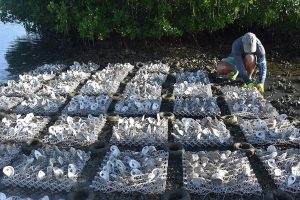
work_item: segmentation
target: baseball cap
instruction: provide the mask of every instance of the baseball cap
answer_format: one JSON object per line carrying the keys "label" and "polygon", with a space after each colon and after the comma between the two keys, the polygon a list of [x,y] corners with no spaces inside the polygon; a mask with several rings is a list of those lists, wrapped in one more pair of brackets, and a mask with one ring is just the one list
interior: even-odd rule
{"label": "baseball cap", "polygon": [[256,34],[254,34],[250,32],[246,33],[246,34],[242,36],[242,40],[243,46],[245,53],[252,53],[256,52],[256,43],[257,39],[255,35]]}

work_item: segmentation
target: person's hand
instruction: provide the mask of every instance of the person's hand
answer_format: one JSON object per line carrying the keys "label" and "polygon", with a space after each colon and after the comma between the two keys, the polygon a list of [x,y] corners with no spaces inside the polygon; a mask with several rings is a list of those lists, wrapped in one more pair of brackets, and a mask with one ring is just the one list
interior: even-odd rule
{"label": "person's hand", "polygon": [[254,87],[254,83],[252,82],[248,82],[250,83],[245,83],[243,84],[243,88],[253,88]]}
{"label": "person's hand", "polygon": [[238,70],[237,72],[233,72],[228,75],[228,80],[235,81],[239,73]]}
{"label": "person's hand", "polygon": [[264,92],[264,85],[261,83],[260,83],[256,85],[256,87],[261,94],[265,93]]}

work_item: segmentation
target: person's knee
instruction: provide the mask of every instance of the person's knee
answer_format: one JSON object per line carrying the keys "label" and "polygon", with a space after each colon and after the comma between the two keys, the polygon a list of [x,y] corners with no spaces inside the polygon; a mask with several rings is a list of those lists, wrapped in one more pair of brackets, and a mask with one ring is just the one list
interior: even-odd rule
{"label": "person's knee", "polygon": [[255,67],[256,59],[255,61],[255,56],[252,54],[247,54],[244,59],[245,65],[248,69],[249,68],[253,69]]}
{"label": "person's knee", "polygon": [[230,66],[227,66],[229,65],[223,62],[220,62],[217,66],[216,71],[218,72],[216,73],[223,74],[227,74],[231,72],[232,70]]}

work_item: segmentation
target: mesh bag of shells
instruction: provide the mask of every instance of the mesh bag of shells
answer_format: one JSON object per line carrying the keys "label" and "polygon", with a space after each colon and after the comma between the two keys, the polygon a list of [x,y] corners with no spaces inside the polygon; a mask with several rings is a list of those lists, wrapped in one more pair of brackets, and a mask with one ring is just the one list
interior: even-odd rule
{"label": "mesh bag of shells", "polygon": [[231,145],[233,141],[229,131],[226,127],[224,123],[216,118],[206,117],[201,120],[189,118],[176,119],[176,120],[173,126],[173,131],[172,135],[173,135],[176,141],[186,146],[226,146]]}
{"label": "mesh bag of shells", "polygon": [[77,81],[67,81],[55,80],[51,80],[41,88],[42,89],[37,92],[37,95],[39,95],[43,96],[48,95],[52,93],[62,95],[66,95],[71,93],[75,91],[79,85],[81,83]]}
{"label": "mesh bag of shells", "polygon": [[[28,197],[24,197],[16,196],[15,194],[11,195],[0,192],[0,200],[33,200],[33,199]],[[42,197],[37,200],[49,200],[49,197],[46,195]]]}
{"label": "mesh bag of shells", "polygon": [[7,115],[1,120],[0,125],[0,140],[1,142],[10,141],[16,141],[14,142],[25,141],[31,139],[37,136],[45,127],[49,122],[49,118],[38,116],[33,116],[35,115],[31,113],[26,115],[14,115],[16,114]]}
{"label": "mesh bag of shells", "polygon": [[81,89],[80,92],[84,94],[85,95],[91,95],[108,94],[112,94],[116,93],[119,87],[120,83],[119,81],[113,80],[107,80],[99,81],[101,82],[89,80]]}
{"label": "mesh bag of shells", "polygon": [[160,146],[167,143],[168,137],[168,120],[160,117],[157,113],[157,119],[150,117],[147,118],[143,117],[139,117],[119,118],[117,125],[113,127],[113,133],[110,142],[112,144],[120,144],[133,146],[148,145],[155,145]]}
{"label": "mesh bag of shells", "polygon": [[186,72],[176,73],[176,82],[177,84],[185,82],[185,81],[189,83],[196,83],[209,84],[210,82],[207,73],[203,71],[199,70],[195,72]]}
{"label": "mesh bag of shells", "polygon": [[117,146],[110,146],[110,152],[108,152],[102,162],[100,169],[93,181],[91,187],[97,190],[102,191],[106,193],[118,191],[119,192],[129,193],[130,192],[153,193],[160,193],[164,192],[166,185],[167,174],[168,158],[168,153],[163,151],[157,151],[154,146],[145,146],[141,152],[125,151],[120,151]]}
{"label": "mesh bag of shells", "polygon": [[78,82],[83,81],[89,78],[91,74],[92,73],[83,72],[85,71],[67,70],[69,71],[63,72],[54,80],[58,80],[60,82]]}
{"label": "mesh bag of shells", "polygon": [[24,99],[23,97],[12,97],[0,96],[0,110],[7,111],[11,110],[14,107],[21,103]]}
{"label": "mesh bag of shells", "polygon": [[24,82],[29,82],[33,79],[35,79],[43,83],[52,79],[55,78],[56,75],[52,73],[43,73],[41,74],[27,74],[19,75],[19,81]]}
{"label": "mesh bag of shells", "polygon": [[8,145],[0,144],[0,167],[1,169],[5,166],[9,164],[11,161],[12,160],[18,155],[21,150],[21,148],[14,145]]}
{"label": "mesh bag of shells", "polygon": [[48,73],[53,73],[51,72],[55,73],[64,71],[67,67],[66,65],[60,64],[45,64],[43,65],[38,67],[32,71],[33,74]]}
{"label": "mesh bag of shells", "polygon": [[178,115],[187,116],[212,116],[217,115],[217,116],[221,115],[221,113],[220,109],[217,104],[216,98],[214,97],[208,98],[188,97],[179,97],[177,96],[175,100],[174,108],[173,110],[174,114]]}
{"label": "mesh bag of shells", "polygon": [[300,190],[300,149],[294,149],[280,150],[275,148],[277,147],[271,145],[266,149],[268,150],[260,149],[257,150],[257,154],[262,162],[264,166],[273,179],[278,188],[285,191],[298,194],[299,196]]}
{"label": "mesh bag of shells", "polygon": [[154,84],[162,85],[165,81],[167,77],[167,75],[162,73],[150,73],[146,71],[140,70],[139,70],[132,80],[131,81],[131,82],[135,82],[142,83],[147,82],[149,84],[156,85]]}
{"label": "mesh bag of shells", "polygon": [[120,100],[115,106],[115,110],[114,112],[118,114],[128,115],[135,114],[157,114],[160,110],[161,101],[161,97],[152,96],[148,96],[148,98],[144,98],[134,95],[133,95]]}
{"label": "mesh bag of shells", "polygon": [[168,64],[159,63],[155,64],[151,63],[149,64],[143,64],[143,65],[140,69],[140,71],[155,72],[168,74],[169,72],[170,67],[169,66]]}
{"label": "mesh bag of shells", "polygon": [[52,191],[62,191],[64,190],[69,191],[73,185],[77,183],[77,179],[83,168],[90,157],[90,153],[86,153],[80,150],[72,148],[68,151],[64,150],[60,150],[55,146],[53,147],[48,147],[41,149],[33,150],[29,156],[23,155],[10,166],[5,166],[3,169],[4,176],[2,180],[2,183],[7,186],[17,186],[31,188],[40,188],[45,190],[49,189]]}
{"label": "mesh bag of shells", "polygon": [[185,189],[192,193],[196,193],[204,195],[211,193],[233,194],[246,195],[251,195],[249,194],[259,195],[262,191],[262,190],[253,171],[250,167],[248,159],[244,153],[237,151],[232,152],[230,151],[202,151],[198,152],[187,152],[183,155],[183,159],[182,163],[183,167],[183,180]]}
{"label": "mesh bag of shells", "polygon": [[129,63],[122,64],[118,63],[116,64],[108,64],[108,66],[106,68],[92,76],[94,80],[102,80],[109,79],[113,80],[115,79],[121,82],[128,74],[130,72],[134,69],[134,66]]}
{"label": "mesh bag of shells", "polygon": [[73,97],[69,103],[62,112],[68,114],[73,115],[77,115],[86,116],[89,114],[95,115],[99,115],[103,113],[106,113],[112,100],[108,95],[91,96],[83,95],[85,96],[79,95]]}
{"label": "mesh bag of shells", "polygon": [[66,98],[62,96],[56,95],[53,92],[51,95],[43,96],[33,95],[29,96],[26,100],[22,101],[20,105],[17,106],[13,111],[19,114],[33,113],[37,115],[51,115],[57,113],[62,106],[63,106],[66,101]]}
{"label": "mesh bag of shells", "polygon": [[174,84],[174,88],[173,93],[174,96],[195,97],[200,97],[207,98],[212,97],[212,93],[211,86],[210,84],[203,84],[202,82],[194,83],[190,83],[186,81],[183,82]]}
{"label": "mesh bag of shells", "polygon": [[141,83],[136,82],[132,82],[127,84],[124,93],[123,91],[123,96],[127,96],[136,95],[140,96],[144,98],[146,98],[150,96],[161,96],[161,94],[162,86],[157,84]]}
{"label": "mesh bag of shells", "polygon": [[300,129],[295,127],[290,121],[286,119],[287,115],[283,114],[267,119],[261,119],[245,120],[241,119],[239,124],[248,142],[254,144],[289,144],[293,143],[298,145],[300,141]]}
{"label": "mesh bag of shells", "polygon": [[86,146],[91,144],[95,142],[98,138],[98,136],[104,126],[106,121],[106,117],[102,115],[98,117],[93,117],[92,115],[88,115],[88,118],[72,117],[66,115],[62,115],[55,123],[52,127],[51,125],[48,130],[49,134],[45,136],[43,141],[47,143],[58,145],[69,146]]}
{"label": "mesh bag of shells", "polygon": [[80,63],[75,61],[73,64],[73,65],[70,66],[70,70],[75,71],[82,71],[88,73],[90,73],[96,71],[98,69],[99,69],[100,66],[94,63],[90,62],[87,63],[89,64],[82,63],[81,65]]}
{"label": "mesh bag of shells", "polygon": [[243,117],[254,117],[267,118],[271,117],[279,115],[278,114],[278,113],[274,107],[270,103],[266,101],[256,88],[247,89],[235,86],[225,86],[221,88],[221,90],[224,95],[228,105],[231,114],[232,114]]}
{"label": "mesh bag of shells", "polygon": [[7,82],[7,86],[1,86],[0,89],[0,95],[9,96],[20,97],[24,97],[34,93],[35,92],[41,88],[42,86],[41,82],[36,79],[38,78],[34,78],[28,82],[20,82],[22,81],[17,82],[13,80],[8,80]]}

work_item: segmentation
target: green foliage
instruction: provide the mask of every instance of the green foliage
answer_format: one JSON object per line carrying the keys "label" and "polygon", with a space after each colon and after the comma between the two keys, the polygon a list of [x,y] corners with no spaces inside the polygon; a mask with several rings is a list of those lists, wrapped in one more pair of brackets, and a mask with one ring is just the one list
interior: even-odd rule
{"label": "green foliage", "polygon": [[145,0],[141,1],[135,0],[125,0],[123,1],[113,0],[22,0],[0,0],[1,21],[13,21],[17,20],[23,23],[29,30],[44,31],[54,31],[66,34],[76,34],[83,38],[94,40],[101,40],[107,38],[112,33],[116,33],[124,37],[135,38],[160,38],[164,36],[169,36],[174,37],[182,35],[184,32],[195,33],[202,31],[209,31],[211,32],[222,29],[230,24],[235,23],[242,26],[256,24],[266,27],[275,27],[279,30],[300,30],[300,5],[299,0],[225,0]]}

